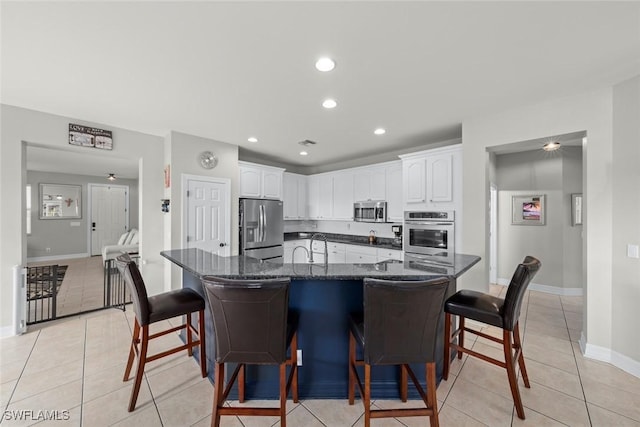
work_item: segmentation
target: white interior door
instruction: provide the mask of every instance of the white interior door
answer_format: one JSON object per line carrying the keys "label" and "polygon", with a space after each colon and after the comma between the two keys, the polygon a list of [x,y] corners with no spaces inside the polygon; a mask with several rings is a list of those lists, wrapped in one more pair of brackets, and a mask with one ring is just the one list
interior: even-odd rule
{"label": "white interior door", "polygon": [[128,186],[118,186],[95,184],[89,184],[90,204],[90,229],[91,255],[100,255],[103,246],[116,244],[119,238],[128,228],[129,219],[128,216]]}
{"label": "white interior door", "polygon": [[186,200],[187,213],[186,234],[186,248],[196,248],[227,257],[230,253],[230,181],[221,179],[210,179],[203,177],[188,177],[186,181]]}

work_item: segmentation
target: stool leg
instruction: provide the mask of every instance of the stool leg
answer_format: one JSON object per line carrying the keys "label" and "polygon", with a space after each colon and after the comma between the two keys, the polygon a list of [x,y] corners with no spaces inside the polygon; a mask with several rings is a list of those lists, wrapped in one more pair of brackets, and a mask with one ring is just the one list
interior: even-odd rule
{"label": "stool leg", "polygon": [[187,349],[189,357],[193,357],[193,349],[192,345],[193,339],[192,332],[193,334],[192,325],[191,313],[187,313],[189,314],[186,314],[186,327]]}
{"label": "stool leg", "polygon": [[349,332],[349,378],[348,393],[349,405],[354,405],[355,376],[353,370],[355,367],[355,362],[356,344],[355,339],[352,333],[353,332]]}
{"label": "stool leg", "polygon": [[141,384],[144,373],[144,368],[146,363],[147,353],[149,338],[149,325],[143,325],[142,328],[142,333],[140,355],[139,353],[138,364],[134,385],[131,396],[128,411],[131,412],[135,409],[135,407]]}
{"label": "stool leg", "polygon": [[135,349],[139,340],[140,330],[140,326],[136,317],[134,320],[134,327],[132,335],[131,345],[128,360],[123,379],[123,381],[128,381],[133,363],[135,356]]}
{"label": "stool leg", "polygon": [[214,396],[213,401],[212,416],[211,427],[220,427],[220,414],[218,410],[223,404],[222,400],[224,383],[224,363],[215,362],[214,372],[215,376],[214,383]]}
{"label": "stool leg", "polygon": [[519,321],[515,326],[513,333],[514,337],[514,343],[517,349],[521,350],[520,351],[518,362],[523,380],[526,388],[530,388],[530,385],[527,372],[526,370],[522,347],[519,330]]}
{"label": "stool leg", "polygon": [[443,378],[446,382],[448,379],[450,364],[450,357],[451,335],[451,313],[445,313],[444,340],[445,338],[444,347],[444,353],[443,374]]}
{"label": "stool leg", "polygon": [[240,364],[240,368],[239,370],[237,382],[238,388],[238,397],[239,403],[244,403],[245,401],[245,364]]}
{"label": "stool leg", "polygon": [[519,391],[515,369],[515,362],[513,359],[513,349],[511,336],[511,332],[507,330],[503,330],[503,344],[506,366],[510,386],[518,417],[521,419],[525,419],[524,411]]}
{"label": "stool leg", "polygon": [[370,391],[371,383],[371,366],[367,363],[365,363],[364,368],[365,381],[364,390],[364,397],[363,401],[365,410],[364,417],[365,415],[364,427],[370,427],[371,411]]}
{"label": "stool leg", "polygon": [[427,405],[431,409],[433,410],[433,414],[430,417],[430,427],[439,427],[438,410],[438,404],[436,394],[436,364],[433,362],[426,364]]}
{"label": "stool leg", "polygon": [[207,375],[207,368],[206,347],[205,338],[206,334],[205,329],[205,318],[204,310],[199,310],[199,323],[198,334],[200,342],[200,361],[202,377],[205,378]]}
{"label": "stool leg", "polygon": [[[459,316],[459,327],[460,331],[458,341],[458,346],[460,347],[464,347],[464,336],[465,318],[461,316]],[[463,355],[462,351],[458,351],[457,357],[461,360]]]}
{"label": "stool leg", "polygon": [[407,402],[408,388],[408,383],[407,370],[406,365],[402,364],[403,365],[400,365],[401,374],[400,385],[400,393],[401,401],[403,402]]}
{"label": "stool leg", "polygon": [[292,396],[294,404],[299,402],[298,387],[298,377],[297,354],[297,332],[295,332],[292,338],[291,345],[291,350],[292,354],[291,357],[292,361],[292,365],[291,369],[294,370],[291,387],[292,389]]}
{"label": "stool leg", "polygon": [[280,371],[279,375],[280,377],[280,416],[281,420],[280,425],[282,427],[286,427],[286,401],[287,397],[286,386],[287,382],[286,369],[286,363],[282,363],[280,366]]}

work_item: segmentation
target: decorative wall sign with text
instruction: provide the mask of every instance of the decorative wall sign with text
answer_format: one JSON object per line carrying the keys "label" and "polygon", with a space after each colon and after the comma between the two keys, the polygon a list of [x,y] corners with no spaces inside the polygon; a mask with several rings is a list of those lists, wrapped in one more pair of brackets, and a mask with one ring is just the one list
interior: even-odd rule
{"label": "decorative wall sign with text", "polygon": [[103,149],[112,150],[113,146],[112,132],[111,131],[85,126],[69,123],[69,144],[74,145]]}

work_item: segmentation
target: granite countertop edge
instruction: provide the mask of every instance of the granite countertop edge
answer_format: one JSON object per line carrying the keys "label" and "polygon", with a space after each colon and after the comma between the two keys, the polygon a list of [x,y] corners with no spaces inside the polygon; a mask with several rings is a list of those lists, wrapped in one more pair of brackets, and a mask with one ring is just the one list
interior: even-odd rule
{"label": "granite countertop edge", "polygon": [[[402,245],[393,243],[394,239],[392,238],[381,238],[383,237],[376,238],[376,243],[371,245],[368,241],[368,236],[364,236],[330,233],[318,233],[323,234],[327,237],[327,242],[355,245],[376,248],[398,250],[402,250]],[[288,232],[284,234],[284,241],[310,239],[314,232]]]}

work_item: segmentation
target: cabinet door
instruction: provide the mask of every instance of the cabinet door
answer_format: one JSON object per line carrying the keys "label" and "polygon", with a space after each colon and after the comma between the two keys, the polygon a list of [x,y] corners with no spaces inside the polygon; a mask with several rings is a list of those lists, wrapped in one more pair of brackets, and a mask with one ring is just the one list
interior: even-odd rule
{"label": "cabinet door", "polygon": [[346,263],[346,256],[345,245],[339,244],[332,244],[329,246],[328,263]]}
{"label": "cabinet door", "polygon": [[358,202],[365,201],[370,199],[370,191],[371,181],[370,172],[366,170],[358,170],[354,175],[354,201]]}
{"label": "cabinet door", "polygon": [[319,215],[318,217],[322,219],[329,219],[333,218],[333,175],[323,175],[319,177],[319,189],[318,193],[319,195],[318,199],[319,205],[318,209]]}
{"label": "cabinet door", "polygon": [[403,182],[405,198],[405,203],[424,203],[426,199],[425,194],[425,161],[422,157],[421,159],[412,159],[403,161]]}
{"label": "cabinet door", "polygon": [[336,173],[333,177],[333,219],[353,219],[353,174],[348,172]]}
{"label": "cabinet door", "polygon": [[253,197],[258,198],[262,196],[261,189],[261,170],[257,168],[245,166],[240,166],[240,197]]}
{"label": "cabinet door", "polygon": [[385,168],[373,168],[370,173],[370,200],[388,200],[389,193],[386,190],[386,172]]}
{"label": "cabinet door", "polygon": [[289,173],[284,173],[283,178],[283,215],[285,219],[294,219],[298,217],[298,183],[297,176]]}
{"label": "cabinet door", "polygon": [[318,219],[320,216],[320,176],[310,176],[307,181],[308,189],[307,206],[308,218],[313,219]]}
{"label": "cabinet door", "polygon": [[263,197],[271,199],[275,199],[282,200],[282,182],[283,176],[282,172],[268,171],[262,171],[262,191]]}
{"label": "cabinet door", "polygon": [[297,183],[297,217],[300,219],[307,219],[307,196],[308,192],[307,183],[307,176],[298,176]]}
{"label": "cabinet door", "polygon": [[377,249],[377,262],[379,262],[389,260],[402,260],[402,251],[398,250],[388,249],[379,249],[381,248]]}
{"label": "cabinet door", "polygon": [[345,245],[346,249],[346,263],[377,263],[377,249],[375,248],[351,245]]}
{"label": "cabinet door", "polygon": [[387,217],[389,221],[403,222],[402,190],[402,165],[399,160],[396,164],[387,166],[386,171]]}
{"label": "cabinet door", "polygon": [[426,163],[427,175],[427,198],[429,202],[450,202],[453,200],[452,183],[453,178],[452,173],[452,154],[440,154],[442,155],[431,156],[427,157]]}

